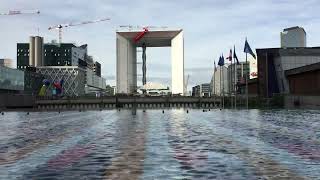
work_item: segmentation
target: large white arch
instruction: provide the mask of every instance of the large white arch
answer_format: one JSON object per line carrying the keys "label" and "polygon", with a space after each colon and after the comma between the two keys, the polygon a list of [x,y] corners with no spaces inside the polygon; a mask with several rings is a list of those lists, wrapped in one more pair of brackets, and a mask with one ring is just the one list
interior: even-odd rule
{"label": "large white arch", "polygon": [[142,44],[145,43],[147,47],[171,47],[172,83],[171,89],[173,94],[184,94],[184,39],[182,30],[164,30],[160,31],[149,31],[139,42],[135,43],[133,40],[136,35],[140,32],[138,31],[116,31],[117,39],[116,37],[117,63],[117,93],[122,93],[129,94],[134,92],[137,88],[137,52],[136,54],[137,47],[142,47]]}

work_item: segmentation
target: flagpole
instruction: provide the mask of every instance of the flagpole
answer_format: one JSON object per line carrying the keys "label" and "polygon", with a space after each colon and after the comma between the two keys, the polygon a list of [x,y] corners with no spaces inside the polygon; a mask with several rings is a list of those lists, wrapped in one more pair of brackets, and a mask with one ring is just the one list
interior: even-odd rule
{"label": "flagpole", "polygon": [[[234,86],[235,100],[235,109],[237,109],[237,86],[236,88],[237,80],[237,65],[239,65],[235,62],[234,62],[235,66],[234,71]],[[235,61],[237,60],[233,60]]]}
{"label": "flagpole", "polygon": [[237,103],[236,94],[237,94],[236,89],[236,71],[238,63],[238,58],[237,60],[235,49],[235,44],[234,47],[233,52],[234,68],[234,72],[233,76],[234,80],[232,86],[233,86],[234,98],[234,109],[235,109],[237,108],[236,103]]}
{"label": "flagpole", "polygon": [[214,104],[214,108],[216,106],[215,101],[215,83],[216,69],[216,65],[214,62],[214,68],[213,81],[213,92]]}
{"label": "flagpole", "polygon": [[223,96],[223,110],[224,108],[224,107],[225,103],[224,105],[225,101],[224,103],[225,98],[224,85],[224,69],[222,66],[222,84],[223,92],[222,90]]}
{"label": "flagpole", "polygon": [[[246,108],[249,109],[248,106],[248,75],[249,74],[245,73],[246,81]],[[246,54],[246,67],[247,65],[247,52]]]}
{"label": "flagpole", "polygon": [[220,109],[222,109],[222,85],[221,87],[222,83],[222,79],[221,81],[222,77],[222,72],[221,74],[222,70],[221,65],[220,67],[220,85],[219,83],[220,87],[220,101],[221,99],[220,104]]}
{"label": "flagpole", "polygon": [[232,86],[229,87],[229,92],[230,90],[229,95],[230,93],[230,98],[231,108],[233,108],[233,98],[232,97],[233,87],[232,83],[233,85],[233,71],[232,62],[233,60],[232,55],[233,55],[231,51],[230,54],[231,52],[230,58],[231,56],[231,68],[230,79],[231,83],[228,83]]}

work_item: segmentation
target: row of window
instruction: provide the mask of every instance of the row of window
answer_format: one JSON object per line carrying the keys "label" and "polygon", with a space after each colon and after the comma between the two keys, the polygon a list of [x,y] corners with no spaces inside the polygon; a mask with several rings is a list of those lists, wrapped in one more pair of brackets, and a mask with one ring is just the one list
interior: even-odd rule
{"label": "row of window", "polygon": [[[54,56],[60,56],[59,52],[57,55],[55,52]],[[47,56],[46,52],[44,55],[45,56]],[[65,56],[67,56],[66,52],[64,55]]]}
{"label": "row of window", "polygon": [[[29,49],[17,49],[18,54],[20,52],[29,52]],[[65,52],[70,52],[70,49],[65,49],[64,53]],[[51,48],[51,52],[54,52],[53,48],[52,50]],[[47,52],[47,49],[45,49],[44,52]]]}
{"label": "row of window", "polygon": [[[70,52],[70,49],[65,49],[64,52]],[[51,48],[51,52],[54,52],[53,48],[52,50]],[[47,52],[47,49],[43,50],[46,52]]]}
{"label": "row of window", "polygon": [[18,69],[27,69],[25,68],[29,66],[18,66]]}
{"label": "row of window", "polygon": [[[20,52],[24,52],[24,49],[19,49],[16,51]],[[29,52],[29,49],[26,49],[25,52]]]}
{"label": "row of window", "polygon": [[[25,54],[21,54],[21,56],[29,56],[29,53],[23,53]],[[54,56],[60,56],[60,54],[54,54]],[[17,56],[20,56],[20,53],[17,53]],[[44,56],[47,56],[47,54],[44,54]],[[64,54],[64,56],[67,56],[67,54]]]}
{"label": "row of window", "polygon": [[[25,54],[21,54],[21,56],[29,56],[29,53],[23,53]],[[17,56],[20,56],[20,53],[17,53]]]}

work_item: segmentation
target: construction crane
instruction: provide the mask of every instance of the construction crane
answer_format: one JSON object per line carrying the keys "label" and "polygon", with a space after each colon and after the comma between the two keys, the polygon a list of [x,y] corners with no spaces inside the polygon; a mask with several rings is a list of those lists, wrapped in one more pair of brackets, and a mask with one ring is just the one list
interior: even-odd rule
{"label": "construction crane", "polygon": [[5,13],[0,13],[0,15],[9,16],[17,15],[26,14],[40,14],[40,11],[38,10],[25,11],[15,10],[9,10],[9,12]]}
{"label": "construction crane", "polygon": [[49,27],[48,30],[58,29],[59,33],[59,42],[61,45],[62,41],[62,29],[68,27],[83,25],[95,23],[99,22],[106,21],[110,20],[110,18],[103,18],[105,19],[101,19],[90,21],[85,21],[77,23],[71,23],[65,24],[61,24]]}
{"label": "construction crane", "polygon": [[187,89],[189,81],[190,75],[188,74],[186,79],[184,83],[184,93],[186,96],[187,92]]}
{"label": "construction crane", "polygon": [[[164,26],[161,27],[157,26],[137,26],[127,25],[123,25],[119,27],[122,28],[127,28],[131,31],[133,29],[142,29],[142,31],[138,33],[137,34],[133,39],[134,44],[135,43],[138,43],[148,32],[149,34],[149,29],[165,29],[168,27]],[[147,47],[145,43],[142,43],[142,85],[145,85],[147,83],[146,76],[146,70],[147,72],[146,65],[146,49]],[[145,93],[145,91],[142,92]]]}

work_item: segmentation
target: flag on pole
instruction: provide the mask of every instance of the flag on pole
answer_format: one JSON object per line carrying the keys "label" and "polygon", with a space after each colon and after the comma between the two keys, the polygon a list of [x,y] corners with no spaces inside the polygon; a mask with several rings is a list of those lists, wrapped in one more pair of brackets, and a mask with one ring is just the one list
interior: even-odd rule
{"label": "flag on pole", "polygon": [[248,42],[247,43],[247,38],[245,42],[244,52],[247,53],[248,53],[252,55],[255,60],[256,58],[256,57],[251,48]]}
{"label": "flag on pole", "polygon": [[235,51],[235,47],[234,45],[233,58],[236,60],[237,64],[238,66],[240,64]]}
{"label": "flag on pole", "polygon": [[230,59],[228,60],[232,62],[232,49],[230,49],[230,51],[229,56],[225,59]]}
{"label": "flag on pole", "polygon": [[219,66],[224,66],[224,59],[223,55],[221,56],[220,57],[218,63]]}

